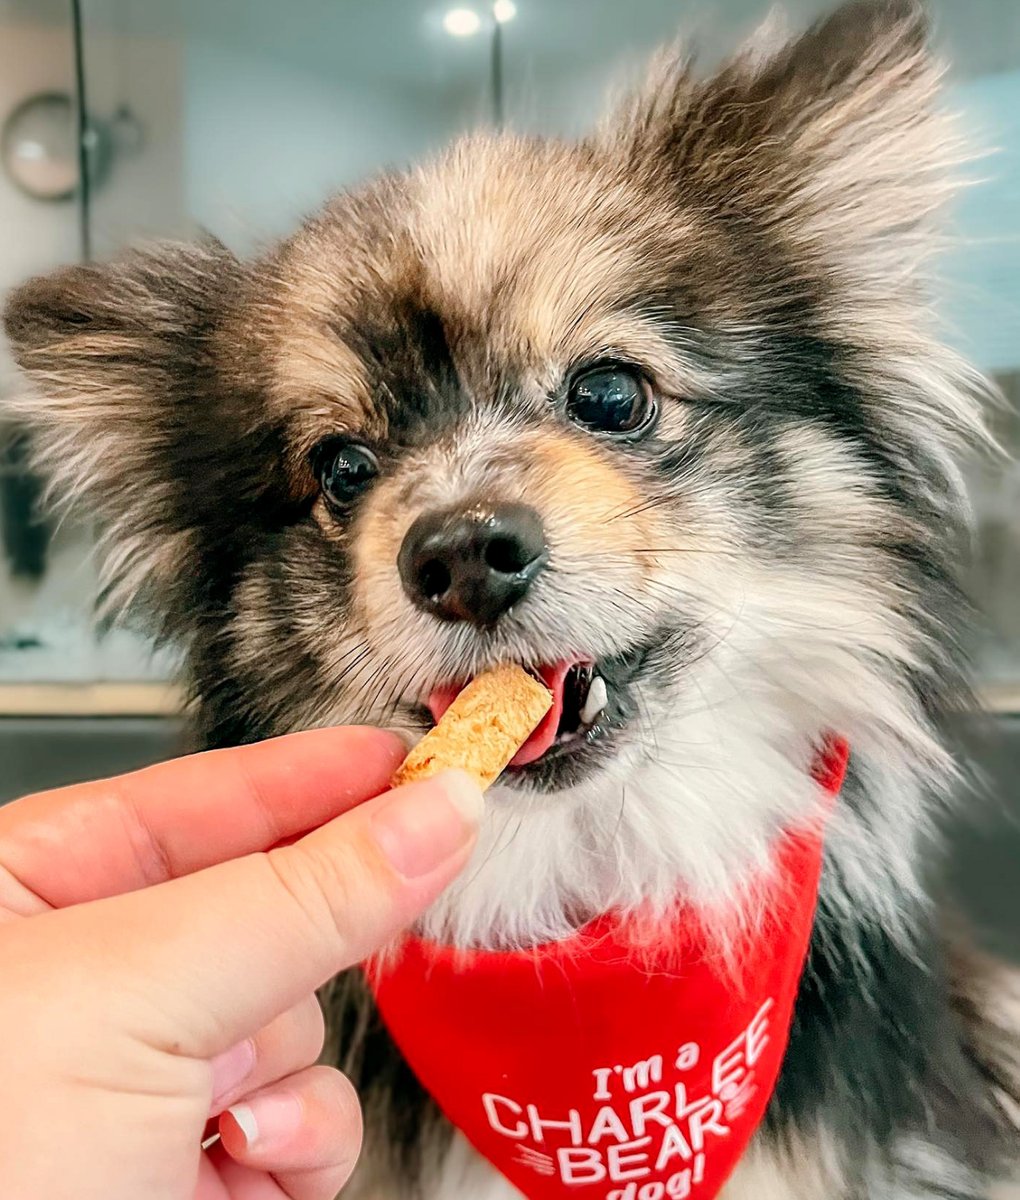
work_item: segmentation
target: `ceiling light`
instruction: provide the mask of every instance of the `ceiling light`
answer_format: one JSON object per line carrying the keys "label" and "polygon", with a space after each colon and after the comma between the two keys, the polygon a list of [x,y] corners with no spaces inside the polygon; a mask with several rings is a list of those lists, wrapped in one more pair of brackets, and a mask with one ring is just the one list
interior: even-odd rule
{"label": "ceiling light", "polygon": [[462,8],[448,10],[443,19],[443,26],[446,32],[452,36],[459,37],[467,37],[476,34],[481,26],[481,19],[474,10]]}
{"label": "ceiling light", "polygon": [[500,23],[505,23],[513,20],[517,13],[517,8],[513,0],[496,0],[493,4],[493,15],[496,21]]}

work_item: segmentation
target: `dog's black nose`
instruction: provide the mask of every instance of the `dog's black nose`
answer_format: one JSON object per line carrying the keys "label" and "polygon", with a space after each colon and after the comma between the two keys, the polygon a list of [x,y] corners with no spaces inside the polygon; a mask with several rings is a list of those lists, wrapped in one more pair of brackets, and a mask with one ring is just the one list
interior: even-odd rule
{"label": "dog's black nose", "polygon": [[398,565],[405,592],[418,607],[444,620],[463,620],[483,628],[490,626],[525,595],[546,560],[548,554],[542,523],[536,511],[522,504],[507,503],[426,512],[414,522],[405,536],[398,557]]}

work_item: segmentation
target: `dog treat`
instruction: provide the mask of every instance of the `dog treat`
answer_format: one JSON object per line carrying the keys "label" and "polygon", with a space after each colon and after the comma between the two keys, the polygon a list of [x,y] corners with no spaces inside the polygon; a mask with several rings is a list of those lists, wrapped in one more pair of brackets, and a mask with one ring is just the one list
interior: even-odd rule
{"label": "dog treat", "polygon": [[411,751],[393,778],[393,786],[427,778],[447,769],[458,768],[472,776],[484,790],[496,780],[551,707],[553,699],[548,689],[517,665],[506,665],[478,676],[459,693],[437,723]]}

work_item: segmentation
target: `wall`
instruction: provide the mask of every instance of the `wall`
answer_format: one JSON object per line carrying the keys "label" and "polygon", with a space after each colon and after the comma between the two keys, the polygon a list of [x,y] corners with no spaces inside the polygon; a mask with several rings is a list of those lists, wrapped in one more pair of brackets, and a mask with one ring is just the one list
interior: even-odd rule
{"label": "wall", "polygon": [[231,244],[248,244],[289,231],[304,214],[319,206],[331,192],[389,166],[402,166],[441,144],[461,123],[461,112],[472,103],[471,95],[439,89],[409,98],[391,84],[351,79],[300,68],[254,52],[231,51],[219,44],[196,41],[188,44],[185,93],[186,195],[190,217]]}
{"label": "wall", "polygon": [[[26,276],[75,257],[78,249],[76,212],[73,201],[43,204],[26,197],[0,170],[0,292]],[[46,90],[69,91],[72,85],[71,43],[67,32],[62,29],[6,20],[0,22],[0,123],[22,100],[35,93]]]}
{"label": "wall", "polygon": [[986,372],[1004,372],[1020,367],[1020,70],[982,77],[953,88],[948,101],[960,113],[972,137],[975,152],[985,155],[968,168],[968,176],[975,182],[958,197],[954,230],[961,245],[946,258],[946,311],[955,339]]}
{"label": "wall", "polygon": [[186,151],[184,120],[184,50],[179,38],[91,32],[87,30],[85,44],[89,109],[99,117],[109,119],[120,105],[127,103],[143,134],[139,150],[131,151],[127,147],[118,155],[108,182],[93,195],[92,224],[94,251],[99,258],[123,246],[126,240],[181,235],[189,228],[184,182]]}
{"label": "wall", "polygon": [[[182,54],[179,41],[158,37],[121,37],[106,33],[87,37],[91,113],[106,118],[126,99],[141,123],[145,137],[137,154],[116,159],[108,182],[94,193],[93,247],[100,256],[108,253],[132,235],[174,232],[185,227],[182,102]],[[90,529],[64,522],[49,550],[49,570],[38,585],[11,579],[0,559],[0,680],[85,680],[109,676],[125,679],[166,672],[166,661],[152,662],[147,645],[120,630],[99,643],[92,633],[92,608],[97,586]],[[0,294],[27,277],[79,259],[78,217],[75,202],[43,203],[23,195],[0,170]],[[36,21],[0,17],[0,121],[23,99],[42,90],[72,90],[72,48],[66,20],[45,24],[43,16],[55,17],[53,6]],[[17,387],[10,357],[0,337],[0,393]],[[36,645],[14,653],[9,645],[27,638]]]}

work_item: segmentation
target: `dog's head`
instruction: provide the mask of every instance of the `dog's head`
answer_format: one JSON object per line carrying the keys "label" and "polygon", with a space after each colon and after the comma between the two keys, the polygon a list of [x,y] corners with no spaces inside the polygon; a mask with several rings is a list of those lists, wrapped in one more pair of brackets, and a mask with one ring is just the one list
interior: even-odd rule
{"label": "dog's head", "polygon": [[106,524],[108,579],[117,601],[145,598],[167,633],[190,644],[192,673],[213,740],[232,740],[345,720],[422,727],[458,683],[495,661],[516,660],[540,671],[557,694],[556,723],[532,739],[495,802],[485,856],[507,835],[505,885],[489,916],[515,930],[555,891],[561,911],[694,886],[715,890],[765,845],[776,824],[811,801],[806,772],[813,743],[833,726],[860,742],[922,743],[919,696],[939,677],[940,613],[953,595],[942,564],[945,524],[957,504],[954,453],[979,422],[970,374],[930,336],[923,276],[932,219],[945,194],[954,133],[935,105],[937,74],[924,48],[924,24],[912,4],[852,4],[790,44],[752,47],[705,80],[669,54],[652,69],[644,92],[580,145],[496,135],[467,139],[431,165],[345,193],[264,258],[243,264],[218,244],[154,248],[111,265],[75,267],[22,287],[9,301],[6,326],[35,393],[26,403],[46,464],[67,496],[88,498]]}

